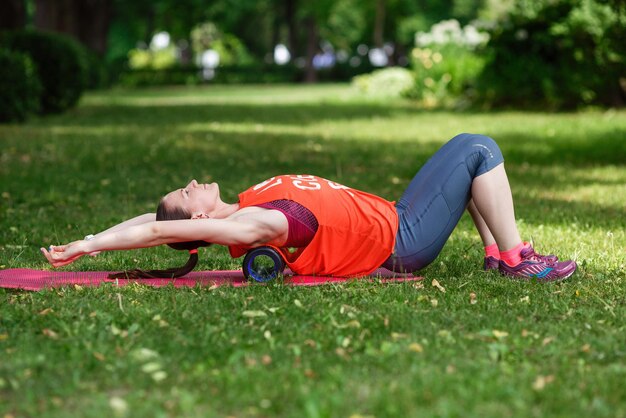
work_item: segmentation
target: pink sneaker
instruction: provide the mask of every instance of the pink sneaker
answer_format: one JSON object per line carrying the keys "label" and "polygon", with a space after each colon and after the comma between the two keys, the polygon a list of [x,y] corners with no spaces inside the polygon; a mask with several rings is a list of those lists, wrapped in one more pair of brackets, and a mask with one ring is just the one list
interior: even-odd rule
{"label": "pink sneaker", "polygon": [[538,255],[530,245],[522,249],[520,253],[522,260],[517,266],[511,267],[501,260],[499,263],[499,272],[503,275],[515,278],[528,279],[536,278],[539,282],[559,281],[563,280],[571,276],[575,272],[577,265],[575,261],[568,261],[548,263],[544,256]]}
{"label": "pink sneaker", "polygon": [[484,269],[485,271],[494,270],[499,268],[499,259],[496,258],[492,256],[486,256],[484,259]]}
{"label": "pink sneaker", "polygon": [[[555,265],[558,261],[558,257],[554,255],[542,255],[535,252],[530,243],[524,242],[525,248],[529,248],[533,251],[529,255],[529,257],[537,261],[541,261],[549,265]],[[484,259],[484,271],[494,270],[499,268],[499,259],[492,256],[486,256]]]}

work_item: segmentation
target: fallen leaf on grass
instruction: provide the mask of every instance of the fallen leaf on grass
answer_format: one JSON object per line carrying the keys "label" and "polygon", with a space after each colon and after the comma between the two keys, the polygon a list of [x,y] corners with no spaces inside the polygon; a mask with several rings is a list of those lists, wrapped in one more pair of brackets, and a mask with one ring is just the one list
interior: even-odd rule
{"label": "fallen leaf on grass", "polygon": [[39,312],[39,315],[46,315],[53,312],[54,311],[50,308],[46,308]]}
{"label": "fallen leaf on grass", "polygon": [[437,307],[438,305],[438,300],[436,299],[431,299],[430,302],[433,307]]}
{"label": "fallen leaf on grass", "polygon": [[535,380],[532,385],[532,388],[537,391],[543,390],[547,384],[552,383],[555,379],[553,375],[543,376],[544,375],[539,375]]}
{"label": "fallen leaf on grass", "polygon": [[127,414],[128,410],[128,405],[126,401],[119,397],[115,396],[109,399],[109,405],[113,411],[113,413],[117,416],[123,416]]}
{"label": "fallen leaf on grass", "polygon": [[155,373],[151,374],[152,379],[156,382],[159,382],[167,378],[167,374],[165,371],[159,370],[161,371],[156,371]]}
{"label": "fallen leaf on grass", "polygon": [[470,300],[470,304],[474,305],[475,304],[477,303],[477,297],[475,293],[473,292],[471,292],[469,296]]}
{"label": "fallen leaf on grass", "polygon": [[162,319],[160,315],[158,314],[152,318],[152,321],[157,322],[161,328],[169,326],[168,322]]}
{"label": "fallen leaf on grass", "polygon": [[423,347],[421,344],[417,343],[412,343],[408,345],[408,350],[411,351],[418,353],[422,353],[423,351]]}
{"label": "fallen leaf on grass", "polygon": [[591,351],[591,347],[590,344],[584,344],[581,348],[580,350],[583,352],[588,353]]}
{"label": "fallen leaf on grass", "polygon": [[96,359],[100,361],[104,361],[105,360],[105,356],[102,354],[98,352],[94,352],[93,355]]}
{"label": "fallen leaf on grass", "polygon": [[331,315],[331,323],[334,327],[339,329],[350,328],[360,328],[360,325],[361,326],[359,321],[354,319],[342,324],[337,323],[335,319]]}
{"label": "fallen leaf on grass", "polygon": [[159,355],[157,352],[147,348],[141,348],[134,350],[131,354],[133,358],[137,361],[146,361],[159,357]]}
{"label": "fallen leaf on grass", "polygon": [[397,340],[402,339],[407,337],[407,334],[400,333],[394,332],[391,333],[392,340],[397,341]]}
{"label": "fallen leaf on grass", "polygon": [[263,355],[261,359],[262,364],[264,365],[268,365],[272,363],[272,359],[271,356],[267,355]]}
{"label": "fallen leaf on grass", "polygon": [[499,340],[504,338],[508,336],[509,334],[508,332],[496,330],[492,330],[492,333],[495,338]]}
{"label": "fallen leaf on grass", "polygon": [[0,341],[2,341],[8,339],[8,334],[0,334]]}
{"label": "fallen leaf on grass", "polygon": [[545,346],[549,344],[556,339],[553,337],[545,337],[542,342],[542,346]]}
{"label": "fallen leaf on grass", "polygon": [[142,371],[146,373],[153,373],[158,371],[162,369],[162,367],[160,363],[156,362],[148,362],[141,367]]}
{"label": "fallen leaf on grass", "polygon": [[299,308],[302,308],[303,306],[300,300],[296,299],[294,301],[295,306]]}
{"label": "fallen leaf on grass", "polygon": [[432,286],[437,288],[437,289],[443,293],[447,292],[446,291],[446,289],[442,286],[440,284],[436,279],[433,279],[431,283]]}
{"label": "fallen leaf on grass", "polygon": [[339,356],[343,358],[344,357],[346,357],[346,350],[343,348],[339,347],[335,349],[335,353]]}
{"label": "fallen leaf on grass", "polygon": [[253,318],[256,317],[266,317],[267,315],[264,311],[256,310],[245,310],[247,311],[243,311],[242,314],[245,317]]}
{"label": "fallen leaf on grass", "polygon": [[52,339],[56,339],[55,340],[59,338],[58,334],[52,330],[45,328],[47,329],[43,329],[42,333],[46,336]]}
{"label": "fallen leaf on grass", "polygon": [[443,340],[449,342],[453,342],[454,340],[454,338],[451,331],[444,329],[437,331],[437,336]]}

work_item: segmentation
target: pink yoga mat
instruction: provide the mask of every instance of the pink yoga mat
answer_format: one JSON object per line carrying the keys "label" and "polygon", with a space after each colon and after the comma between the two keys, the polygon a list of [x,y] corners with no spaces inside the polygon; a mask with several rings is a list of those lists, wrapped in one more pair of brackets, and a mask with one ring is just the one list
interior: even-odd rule
{"label": "pink yoga mat", "polygon": [[[110,283],[117,286],[123,286],[133,282],[158,287],[165,286],[171,284],[176,287],[210,286],[230,285],[236,287],[246,286],[257,282],[245,280],[241,270],[227,271],[203,271],[190,273],[184,277],[175,279],[108,279],[107,275],[112,272],[73,272],[24,269],[8,269],[0,271],[0,287],[27,290],[40,290],[46,288],[60,287],[73,285],[88,286],[98,286],[103,283]],[[337,277],[315,276],[290,276],[286,270],[284,284],[299,286],[312,286],[330,283],[341,283],[356,279]],[[409,274],[398,274],[382,268],[372,273],[367,279],[378,279],[382,282],[398,282],[417,281],[423,278]]]}

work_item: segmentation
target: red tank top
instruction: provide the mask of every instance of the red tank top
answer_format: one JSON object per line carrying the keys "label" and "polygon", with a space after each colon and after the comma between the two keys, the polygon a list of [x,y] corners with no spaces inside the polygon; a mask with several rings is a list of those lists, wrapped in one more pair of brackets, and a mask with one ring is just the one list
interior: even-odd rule
{"label": "red tank top", "polygon": [[[393,203],[374,195],[353,189],[319,177],[308,175],[284,175],[271,178],[239,194],[240,209],[280,199],[292,200],[309,209],[318,221],[318,229],[312,241],[305,247],[293,253],[284,248],[279,249],[291,270],[299,274],[308,274],[342,276],[359,276],[369,274],[384,263],[393,251],[398,224],[398,217]],[[239,246],[229,246],[231,257],[240,257],[251,247]]]}

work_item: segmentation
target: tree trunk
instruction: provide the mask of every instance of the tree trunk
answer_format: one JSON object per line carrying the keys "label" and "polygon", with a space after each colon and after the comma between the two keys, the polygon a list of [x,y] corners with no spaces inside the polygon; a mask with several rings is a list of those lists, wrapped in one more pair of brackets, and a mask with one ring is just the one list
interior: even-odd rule
{"label": "tree trunk", "polygon": [[112,0],[76,0],[79,17],[78,26],[78,38],[87,46],[101,55],[106,54],[109,28],[112,16]]}
{"label": "tree trunk", "polygon": [[0,29],[12,30],[13,29],[21,29],[25,27],[26,21],[26,15],[25,0],[2,0],[0,3]]}
{"label": "tree trunk", "polygon": [[285,18],[287,25],[287,47],[293,58],[294,57],[299,56],[298,44],[297,39],[297,27],[296,20],[297,0],[285,0]]}
{"label": "tree trunk", "polygon": [[318,40],[317,25],[314,17],[310,16],[304,20],[307,35],[306,52],[305,83],[315,83],[317,80],[317,72],[313,65],[313,61],[314,57],[318,51]]}
{"label": "tree trunk", "polygon": [[74,0],[35,0],[35,12],[34,21],[35,25],[38,29],[63,33],[77,37],[77,16]]}
{"label": "tree trunk", "polygon": [[385,0],[376,0],[376,9],[374,29],[373,38],[374,46],[378,48],[382,48],[384,44],[384,32],[385,14],[386,10],[385,5]]}
{"label": "tree trunk", "polygon": [[106,52],[108,33],[112,12],[112,0],[36,0],[34,24],[39,29],[63,33],[71,36],[82,42],[86,46],[102,55]]}

